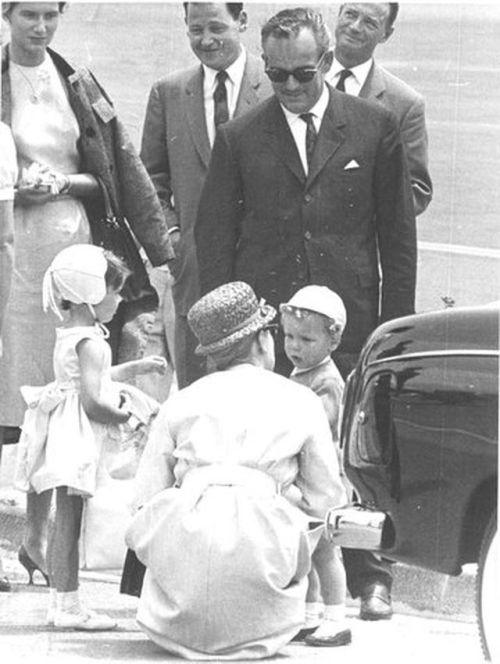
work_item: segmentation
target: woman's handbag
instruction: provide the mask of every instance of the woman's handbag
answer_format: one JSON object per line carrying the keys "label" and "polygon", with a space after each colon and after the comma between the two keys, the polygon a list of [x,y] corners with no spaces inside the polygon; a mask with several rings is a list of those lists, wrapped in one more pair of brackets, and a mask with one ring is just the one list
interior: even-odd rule
{"label": "woman's handbag", "polygon": [[139,246],[127,221],[124,217],[115,215],[107,189],[101,178],[97,177],[102,197],[104,214],[98,219],[90,220],[93,243],[111,251],[125,262],[131,271],[122,292],[125,302],[141,300],[141,307],[143,311],[155,309],[158,305],[158,299],[157,294],[151,284],[142,258],[139,250]]}

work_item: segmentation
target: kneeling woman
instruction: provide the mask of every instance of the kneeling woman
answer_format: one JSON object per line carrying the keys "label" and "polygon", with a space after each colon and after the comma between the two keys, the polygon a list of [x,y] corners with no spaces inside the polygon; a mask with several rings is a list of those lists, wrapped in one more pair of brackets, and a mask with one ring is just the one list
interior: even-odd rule
{"label": "kneeling woman", "polygon": [[141,505],[128,532],[127,543],[147,568],[138,611],[137,621],[150,638],[165,649],[189,659],[256,659],[270,656],[292,639],[304,622],[305,595],[314,533],[309,532],[310,521],[322,521],[327,510],[345,499],[328,424],[320,400],[309,390],[272,372],[274,361],[273,319],[276,312],[272,307],[258,302],[252,289],[242,281],[223,285],[203,297],[191,309],[187,318],[200,343],[196,351],[211,360],[217,370],[177,393],[163,405],[142,458],[137,477],[137,505]]}

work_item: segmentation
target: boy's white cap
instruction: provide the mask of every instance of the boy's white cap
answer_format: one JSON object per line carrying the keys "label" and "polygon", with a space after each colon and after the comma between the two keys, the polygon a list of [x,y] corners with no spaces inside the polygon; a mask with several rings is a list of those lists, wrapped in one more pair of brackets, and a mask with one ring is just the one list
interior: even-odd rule
{"label": "boy's white cap", "polygon": [[308,285],[296,292],[288,302],[281,305],[280,310],[287,307],[293,307],[307,310],[324,315],[333,320],[344,328],[346,323],[346,310],[343,302],[339,295],[334,292],[326,286],[312,285]]}
{"label": "boy's white cap", "polygon": [[105,276],[108,265],[102,248],[87,244],[78,244],[67,247],[58,253],[45,273],[43,281],[43,307],[45,311],[50,308],[59,318],[63,319],[59,300],[67,300],[76,304],[84,303],[93,305],[102,301],[106,294]]}

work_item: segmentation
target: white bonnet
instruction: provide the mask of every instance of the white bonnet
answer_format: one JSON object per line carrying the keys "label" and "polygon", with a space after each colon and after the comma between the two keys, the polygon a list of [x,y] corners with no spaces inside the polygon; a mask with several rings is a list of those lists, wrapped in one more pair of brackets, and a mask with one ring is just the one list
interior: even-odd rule
{"label": "white bonnet", "polygon": [[321,314],[333,320],[344,329],[346,322],[346,310],[343,302],[340,296],[326,286],[312,285],[308,285],[297,291],[287,303],[280,305],[280,312],[286,311],[288,307],[303,309]]}
{"label": "white bonnet", "polygon": [[90,244],[78,244],[67,247],[58,253],[45,273],[43,281],[43,307],[46,312],[50,308],[62,321],[63,317],[60,307],[60,300],[67,300],[76,304],[84,303],[93,305],[102,301],[106,294],[106,287],[105,276],[108,265],[103,249]]}

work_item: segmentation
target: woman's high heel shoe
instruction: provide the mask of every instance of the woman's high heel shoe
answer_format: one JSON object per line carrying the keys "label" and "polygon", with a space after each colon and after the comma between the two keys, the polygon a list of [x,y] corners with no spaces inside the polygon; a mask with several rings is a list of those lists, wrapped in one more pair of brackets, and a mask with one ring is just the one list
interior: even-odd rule
{"label": "woman's high heel shoe", "polygon": [[11,590],[11,586],[9,581],[7,577],[5,576],[1,576],[0,579],[0,592],[10,592]]}
{"label": "woman's high heel shoe", "polygon": [[33,585],[33,578],[34,572],[38,570],[42,574],[48,587],[49,583],[49,579],[47,574],[43,572],[40,568],[31,558],[22,544],[18,552],[18,559],[21,564],[25,568],[29,575],[29,585]]}

